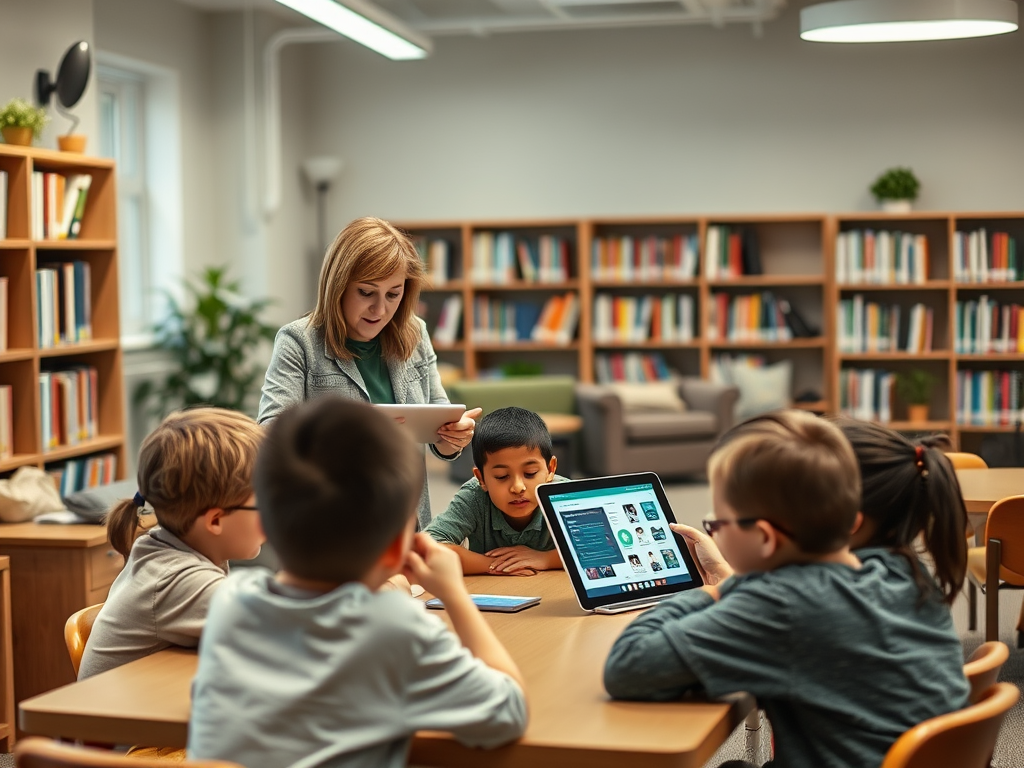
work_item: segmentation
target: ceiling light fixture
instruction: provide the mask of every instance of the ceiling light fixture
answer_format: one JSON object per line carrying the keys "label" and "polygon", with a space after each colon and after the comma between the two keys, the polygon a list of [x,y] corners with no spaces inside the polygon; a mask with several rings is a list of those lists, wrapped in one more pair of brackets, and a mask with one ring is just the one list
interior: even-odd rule
{"label": "ceiling light fixture", "polygon": [[276,0],[280,3],[379,53],[392,60],[405,60],[422,59],[432,51],[431,41],[408,28],[400,21],[368,2],[361,0],[346,0],[344,5],[332,0]]}
{"label": "ceiling light fixture", "polygon": [[801,10],[801,38],[812,42],[863,43],[938,40],[987,36],[1012,32],[1018,29],[1018,9],[1015,0],[840,0],[808,6]]}

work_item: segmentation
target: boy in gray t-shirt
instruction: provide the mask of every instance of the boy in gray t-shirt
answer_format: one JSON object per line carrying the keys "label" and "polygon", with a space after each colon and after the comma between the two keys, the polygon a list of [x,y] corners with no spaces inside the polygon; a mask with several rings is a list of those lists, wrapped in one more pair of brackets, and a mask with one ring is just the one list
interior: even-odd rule
{"label": "boy in gray t-shirt", "polygon": [[[495,747],[519,737],[526,727],[526,702],[518,669],[468,597],[457,556],[423,534],[414,534],[423,470],[418,449],[392,420],[365,404],[326,396],[285,411],[270,427],[256,466],[256,492],[265,531],[283,566],[276,575],[254,569],[228,577],[213,599],[201,644],[190,719],[188,753],[190,758],[231,760],[251,768],[368,768],[405,766],[411,735],[420,730],[446,730],[468,746]],[[455,632],[406,593],[382,589],[389,578],[401,573],[442,600]]]}
{"label": "boy in gray t-shirt", "polygon": [[614,698],[668,700],[699,686],[712,697],[743,690],[754,695],[772,723],[775,753],[771,766],[794,768],[876,768],[899,735],[924,720],[962,708],[968,701],[961,646],[938,589],[922,598],[908,558],[881,549],[850,551],[849,540],[860,506],[860,475],[852,447],[834,424],[793,411],[776,413],[742,424],[723,437],[708,463],[715,517],[703,522],[735,574],[718,585],[684,593],[643,614],[627,628],[613,646],[605,667],[605,686]]}
{"label": "boy in gray t-shirt", "polygon": [[425,530],[433,539],[452,548],[459,556],[465,574],[531,575],[541,570],[560,569],[562,565],[537,501],[536,487],[543,483],[567,479],[555,474],[557,459],[553,454],[551,437],[543,420],[535,412],[517,407],[505,407],[489,413],[478,423],[472,443],[474,477],[460,488],[445,511],[434,519]]}

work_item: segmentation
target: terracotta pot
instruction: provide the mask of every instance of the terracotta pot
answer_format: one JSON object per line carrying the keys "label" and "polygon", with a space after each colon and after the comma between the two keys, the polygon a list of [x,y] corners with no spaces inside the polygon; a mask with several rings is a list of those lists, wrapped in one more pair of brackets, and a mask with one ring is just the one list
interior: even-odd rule
{"label": "terracotta pot", "polygon": [[908,414],[908,420],[913,423],[926,423],[929,418],[929,405],[912,404],[907,406]]}
{"label": "terracotta pot", "polygon": [[0,133],[2,133],[5,143],[13,145],[28,146],[32,146],[33,136],[33,132],[31,128],[27,128],[7,126],[0,129]]}
{"label": "terracotta pot", "polygon": [[60,151],[76,153],[84,153],[87,139],[86,135],[82,134],[69,134],[56,137]]}

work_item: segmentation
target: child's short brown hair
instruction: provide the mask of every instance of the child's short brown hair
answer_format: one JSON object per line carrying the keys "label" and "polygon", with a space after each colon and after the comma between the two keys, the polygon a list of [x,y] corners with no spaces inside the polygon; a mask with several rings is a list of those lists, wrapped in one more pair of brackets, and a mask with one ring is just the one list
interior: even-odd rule
{"label": "child's short brown hair", "polygon": [[330,395],[292,407],[280,415],[270,426],[258,458],[255,485],[265,535],[287,571],[304,579],[341,583],[362,578],[414,515],[425,484],[422,453],[393,419],[367,404]]}
{"label": "child's short brown hair", "polygon": [[[139,494],[153,508],[158,524],[178,537],[188,533],[197,519],[209,509],[218,507],[228,509],[245,503],[252,494],[253,469],[264,431],[251,417],[239,412],[213,407],[199,407],[170,414],[142,443],[138,461],[137,481]],[[108,537],[113,547],[127,559],[138,532],[138,500],[123,500],[107,514]]]}
{"label": "child's short brown hair", "polygon": [[835,425],[807,413],[798,411],[778,411],[751,419],[734,427],[723,435],[709,460],[708,472],[711,483],[719,488],[726,502],[742,517],[758,517],[774,523],[789,533],[799,548],[807,554],[825,554],[838,550],[848,542],[860,502],[861,485],[858,464],[850,443]]}

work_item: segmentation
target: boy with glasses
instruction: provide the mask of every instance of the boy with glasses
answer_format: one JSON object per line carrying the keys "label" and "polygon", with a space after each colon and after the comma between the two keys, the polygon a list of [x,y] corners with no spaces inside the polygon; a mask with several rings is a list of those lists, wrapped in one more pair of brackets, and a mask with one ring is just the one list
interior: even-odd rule
{"label": "boy with glasses", "polygon": [[708,461],[714,516],[703,524],[736,574],[722,582],[678,595],[641,616],[616,640],[605,667],[605,687],[615,698],[668,700],[700,686],[714,698],[738,690],[753,694],[773,725],[775,765],[805,768],[876,768],[899,735],[923,720],[961,708],[967,703],[962,651],[945,606],[937,599],[922,600],[912,573],[896,555],[860,560],[849,548],[850,534],[859,522],[860,476],[852,446],[832,423],[793,410],[742,424],[725,435]]}

